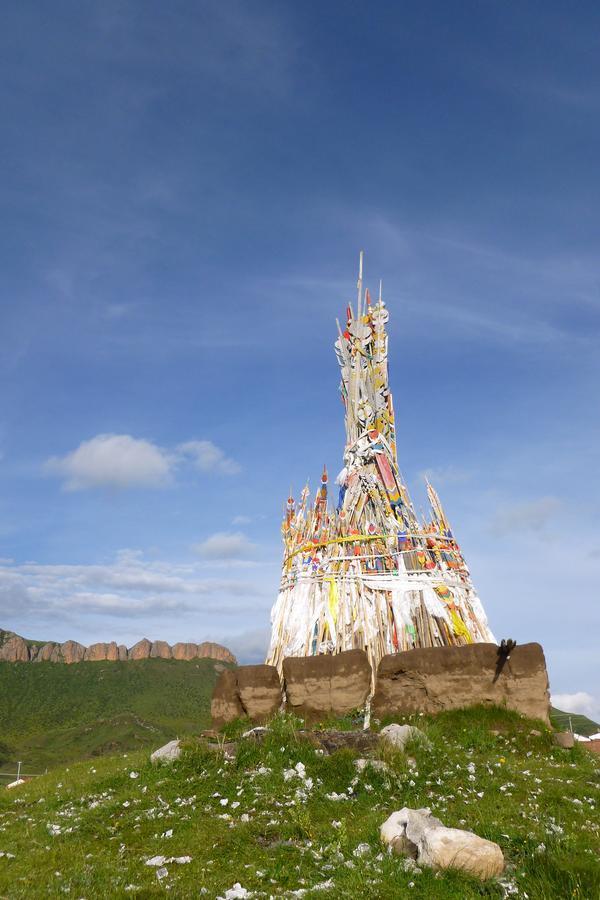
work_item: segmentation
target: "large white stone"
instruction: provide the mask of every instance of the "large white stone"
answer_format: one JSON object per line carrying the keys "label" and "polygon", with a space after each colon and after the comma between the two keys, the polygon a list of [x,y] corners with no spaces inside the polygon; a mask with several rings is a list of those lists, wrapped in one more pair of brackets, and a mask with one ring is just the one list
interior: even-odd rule
{"label": "large white stone", "polygon": [[380,733],[381,738],[387,743],[397,749],[403,751],[406,744],[410,741],[415,741],[428,748],[432,746],[424,732],[415,726],[404,724],[390,724],[382,729]]}
{"label": "large white stone", "polygon": [[415,858],[417,863],[439,869],[456,868],[483,879],[495,877],[501,874],[504,868],[504,857],[499,846],[468,831],[447,827],[439,820],[431,815],[430,809],[417,809],[404,808],[391,815],[381,827],[380,834],[382,841],[393,849],[398,854]]}
{"label": "large white stone", "polygon": [[152,763],[167,762],[172,762],[178,759],[181,755],[181,742],[178,740],[173,740],[152,753],[150,758]]}

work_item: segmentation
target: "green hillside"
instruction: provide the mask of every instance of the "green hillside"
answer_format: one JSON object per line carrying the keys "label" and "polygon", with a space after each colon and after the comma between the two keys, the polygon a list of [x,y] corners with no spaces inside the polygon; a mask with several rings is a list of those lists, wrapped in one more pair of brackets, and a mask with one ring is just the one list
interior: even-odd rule
{"label": "green hillside", "polygon": [[600,725],[584,715],[568,713],[552,707],[550,715],[552,723],[558,730],[571,730],[571,726],[574,733],[584,736],[588,736],[600,732]]}
{"label": "green hillside", "polygon": [[22,760],[25,771],[37,772],[83,758],[159,744],[175,737],[199,732],[210,725],[210,699],[215,681],[225,664],[211,659],[197,659],[189,661],[147,659],[127,662],[85,662],[69,665],[50,663],[28,664],[0,662],[0,773],[14,771],[14,762]]}
{"label": "green hillside", "polygon": [[[540,724],[501,709],[481,708],[412,718],[427,735],[431,745],[412,744],[405,755],[378,747],[374,755],[386,763],[387,772],[368,766],[357,773],[354,751],[346,749],[326,756],[298,733],[298,720],[277,716],[261,745],[248,737],[239,741],[234,759],[191,740],[182,759],[171,765],[151,766],[147,750],[78,763],[0,794],[0,896],[14,898],[103,897],[222,897],[238,882],[254,898],[303,897],[307,900],[362,898],[370,900],[474,900],[480,898],[526,900],[591,900],[598,897],[600,828],[599,803],[600,757],[577,746],[569,752],[554,746],[549,732]],[[447,825],[471,830],[500,844],[507,865],[503,878],[482,883],[457,872],[437,873],[385,852],[378,837],[381,823],[402,806],[427,807]]]}

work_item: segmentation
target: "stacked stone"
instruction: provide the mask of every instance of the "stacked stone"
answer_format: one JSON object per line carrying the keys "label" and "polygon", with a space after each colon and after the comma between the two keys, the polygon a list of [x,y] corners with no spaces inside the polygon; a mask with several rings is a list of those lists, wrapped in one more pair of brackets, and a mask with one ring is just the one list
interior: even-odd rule
{"label": "stacked stone", "polygon": [[283,680],[279,678],[277,668],[270,665],[243,666],[222,673],[214,690],[211,711],[215,729],[242,716],[258,723],[265,722],[283,708],[308,721],[318,721],[333,716],[343,716],[365,707],[374,681],[375,688],[370,710],[379,718],[392,715],[407,715],[419,712],[432,713],[477,705],[503,706],[549,724],[550,701],[548,676],[542,647],[536,643],[519,645],[513,649],[508,660],[500,654],[497,645],[480,643],[457,647],[423,648],[384,656],[373,674],[366,652],[358,650],[348,651],[339,654],[286,658],[283,664]]}

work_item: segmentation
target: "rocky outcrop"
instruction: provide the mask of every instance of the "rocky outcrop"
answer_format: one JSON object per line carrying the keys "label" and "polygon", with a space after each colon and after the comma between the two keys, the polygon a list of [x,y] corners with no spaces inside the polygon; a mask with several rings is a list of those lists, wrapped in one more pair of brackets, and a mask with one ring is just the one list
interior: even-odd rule
{"label": "rocky outcrop", "polygon": [[391,815],[381,827],[380,834],[382,841],[398,854],[415,860],[418,865],[423,865],[438,869],[458,869],[483,880],[499,876],[504,871],[504,858],[500,847],[494,842],[484,839],[469,831],[447,827],[426,808],[422,809],[404,808]]}
{"label": "rocky outcrop", "polygon": [[110,660],[114,661],[119,659],[119,652],[117,644],[114,642],[109,643],[96,643],[89,646],[85,653],[85,660],[92,661]]}
{"label": "rocky outcrop", "polygon": [[146,659],[150,657],[152,646],[151,642],[145,638],[136,643],[128,652],[128,659],[133,660]]}
{"label": "rocky outcrop", "polygon": [[194,643],[187,643],[177,642],[172,648],[172,658],[179,660],[190,660],[198,657],[198,645]]}
{"label": "rocky outcrop", "polygon": [[12,662],[25,662],[29,661],[29,649],[24,639],[17,635],[12,635],[0,646],[0,660]]}
{"label": "rocky outcrop", "polygon": [[443,710],[479,705],[500,705],[548,723],[550,706],[546,665],[542,647],[536,643],[520,645],[513,649],[507,660],[499,655],[497,645],[477,643],[458,647],[443,647],[416,649],[383,657],[379,665],[372,707],[377,716],[418,712],[433,713]]}
{"label": "rocky outcrop", "polygon": [[151,644],[150,657],[153,658],[161,658],[168,659],[172,658],[171,648],[169,644],[163,641],[156,641]]}
{"label": "rocky outcrop", "polygon": [[82,661],[85,657],[86,647],[75,641],[70,640],[65,642],[61,646],[61,650],[64,662],[68,664]]}
{"label": "rocky outcrop", "polygon": [[41,646],[38,651],[35,657],[34,662],[40,662],[51,661],[54,652],[56,647],[56,643],[50,642]]}
{"label": "rocky outcrop", "polygon": [[291,657],[284,660],[283,671],[288,709],[310,722],[332,715],[341,716],[364,706],[369,693],[371,682],[371,668],[366,653],[361,650],[352,650],[333,655],[322,655],[310,657]]}
{"label": "rocky outcrop", "polygon": [[155,658],[190,660],[201,658],[208,658],[235,665],[237,661],[235,657],[226,647],[212,642],[194,643],[176,643],[173,648],[165,641],[152,642],[144,638],[128,650],[126,646],[113,641],[108,643],[98,642],[86,647],[75,641],[69,640],[63,643],[49,642],[44,644],[29,642],[13,632],[0,630],[0,661],[19,662],[60,662],[69,664],[84,661],[122,661]]}
{"label": "rocky outcrop", "polygon": [[213,642],[202,642],[198,647],[197,658],[208,658],[215,659],[230,663],[237,664],[237,661],[234,655],[225,647]]}

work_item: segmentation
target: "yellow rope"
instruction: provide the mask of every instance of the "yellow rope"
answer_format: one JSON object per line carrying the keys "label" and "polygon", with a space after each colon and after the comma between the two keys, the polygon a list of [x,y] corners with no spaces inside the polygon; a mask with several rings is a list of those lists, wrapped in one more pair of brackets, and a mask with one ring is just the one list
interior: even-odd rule
{"label": "yellow rope", "polygon": [[390,536],[379,534],[373,535],[359,534],[331,539],[316,543],[309,543],[293,551],[285,557],[284,564],[295,555],[311,550],[312,551],[329,545],[369,540],[384,539]]}
{"label": "yellow rope", "polygon": [[[289,560],[299,553],[313,551],[323,547],[335,544],[383,539],[384,540],[390,537],[397,537],[400,535],[380,534],[360,534],[340,537],[316,543],[309,543],[302,546],[293,551],[286,556],[283,561],[284,565]],[[424,538],[429,539],[435,536],[430,533],[405,533],[405,540],[409,540],[417,538]],[[420,550],[427,548],[417,548]]]}

